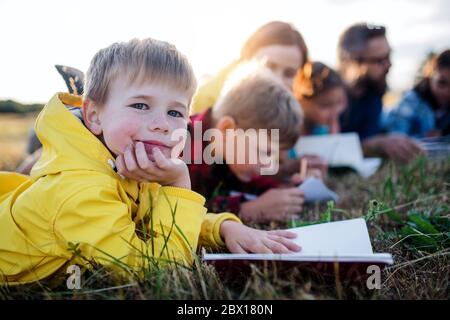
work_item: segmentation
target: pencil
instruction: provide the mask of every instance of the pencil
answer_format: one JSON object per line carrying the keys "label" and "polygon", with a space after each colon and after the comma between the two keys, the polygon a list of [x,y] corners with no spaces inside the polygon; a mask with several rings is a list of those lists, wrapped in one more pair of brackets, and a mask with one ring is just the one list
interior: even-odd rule
{"label": "pencil", "polygon": [[306,158],[302,158],[300,162],[300,177],[303,181],[306,177],[307,165],[307,160]]}

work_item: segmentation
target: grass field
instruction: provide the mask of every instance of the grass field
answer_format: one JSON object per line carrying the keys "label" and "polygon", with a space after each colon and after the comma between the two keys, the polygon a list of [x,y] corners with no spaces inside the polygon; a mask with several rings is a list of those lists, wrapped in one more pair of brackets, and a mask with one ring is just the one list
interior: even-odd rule
{"label": "grass field", "polygon": [[[342,200],[336,207],[324,205],[308,207],[302,215],[301,221],[316,221],[321,218],[333,221],[364,216],[367,220],[375,252],[390,252],[396,264],[382,271],[381,289],[369,290],[364,279],[344,279],[337,274],[325,275],[310,268],[296,267],[281,271],[269,267],[255,266],[241,278],[221,278],[214,268],[198,262],[194,268],[175,267],[162,269],[152,264],[142,277],[135,276],[119,277],[98,266],[83,274],[81,290],[69,291],[64,284],[51,288],[46,282],[39,285],[10,288],[0,286],[0,299],[53,299],[57,298],[72,299],[450,299],[449,279],[450,275],[450,159],[431,162],[423,158],[407,166],[399,166],[387,162],[380,171],[366,181],[352,173],[331,175],[327,183],[341,196]],[[0,117],[0,144],[1,150],[0,169],[12,169],[21,160],[29,127],[32,122],[32,117],[23,118],[12,116]],[[258,225],[259,228],[290,227],[292,222],[284,224]]]}
{"label": "grass field", "polygon": [[0,170],[14,170],[23,159],[25,154],[27,142],[27,138],[30,130],[34,124],[35,119],[37,115],[33,114],[22,115],[16,114],[0,114]]}

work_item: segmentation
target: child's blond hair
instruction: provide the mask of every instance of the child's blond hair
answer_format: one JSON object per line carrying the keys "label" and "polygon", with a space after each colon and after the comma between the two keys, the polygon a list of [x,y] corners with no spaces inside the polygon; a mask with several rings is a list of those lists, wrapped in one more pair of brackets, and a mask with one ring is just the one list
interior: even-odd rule
{"label": "child's blond hair", "polygon": [[254,64],[241,66],[229,79],[225,85],[217,102],[213,107],[212,112],[213,121],[216,123],[224,116],[229,116],[233,118],[238,128],[247,129],[279,129],[280,146],[287,148],[291,148],[300,136],[303,119],[303,114],[300,105],[292,94],[276,76],[269,69],[258,65]]}
{"label": "child's blond hair", "polygon": [[188,93],[191,99],[195,91],[197,85],[195,76],[191,66],[186,57],[179,52],[176,47],[166,42],[149,38],[141,40],[133,39],[127,42],[121,42],[115,43],[103,49],[96,53],[92,60],[86,75],[84,96],[99,105],[106,103],[111,83],[119,77],[125,76],[125,81],[132,83],[162,82]]}

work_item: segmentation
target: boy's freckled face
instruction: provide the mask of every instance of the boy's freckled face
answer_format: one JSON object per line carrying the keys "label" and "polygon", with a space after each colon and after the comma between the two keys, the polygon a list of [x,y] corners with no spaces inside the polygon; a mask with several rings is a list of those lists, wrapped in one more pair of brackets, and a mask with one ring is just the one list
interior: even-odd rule
{"label": "boy's freckled face", "polygon": [[176,129],[186,130],[189,112],[188,107],[190,98],[188,93],[181,91],[162,83],[129,84],[124,80],[119,78],[112,83],[109,92],[107,102],[98,109],[98,116],[105,144],[116,156],[124,153],[129,146],[135,146],[137,142],[142,142],[150,159],[153,160],[153,148],[159,148],[166,157],[171,157],[172,150],[179,141],[172,141],[172,134]]}

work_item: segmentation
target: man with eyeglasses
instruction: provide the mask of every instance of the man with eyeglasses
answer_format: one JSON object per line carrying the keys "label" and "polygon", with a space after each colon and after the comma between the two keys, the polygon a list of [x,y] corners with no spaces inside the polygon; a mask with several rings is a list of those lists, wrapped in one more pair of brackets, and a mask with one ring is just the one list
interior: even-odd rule
{"label": "man with eyeglasses", "polygon": [[347,110],[341,116],[341,132],[357,132],[362,140],[363,149],[366,156],[381,156],[402,162],[408,162],[423,152],[415,142],[403,135],[381,135],[380,121],[383,106],[382,99],[387,89],[387,75],[391,66],[390,54],[391,49],[386,37],[386,29],[382,26],[371,25],[366,23],[359,23],[351,26],[344,31],[339,40],[338,49],[338,70],[348,87],[349,103]]}

